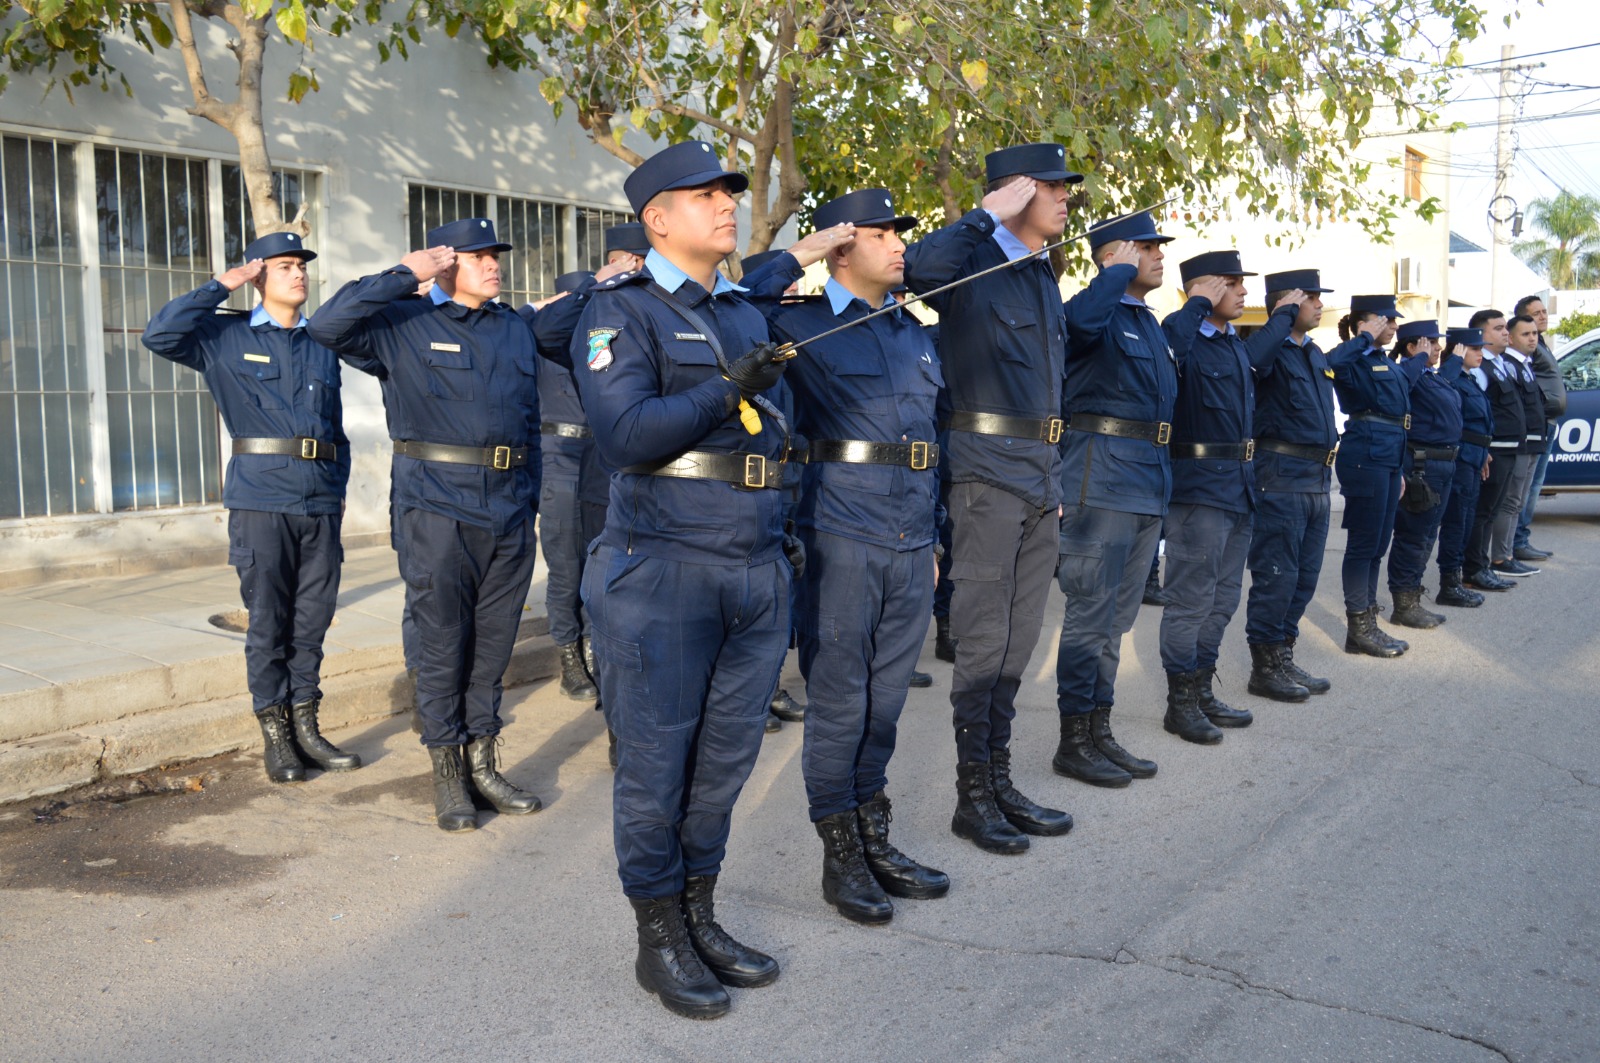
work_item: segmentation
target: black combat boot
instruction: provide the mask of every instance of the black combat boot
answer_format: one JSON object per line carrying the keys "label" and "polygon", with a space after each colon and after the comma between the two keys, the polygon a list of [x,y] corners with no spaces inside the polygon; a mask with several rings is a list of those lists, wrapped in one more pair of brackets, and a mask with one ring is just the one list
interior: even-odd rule
{"label": "black combat boot", "polygon": [[326,771],[343,772],[357,770],[363,765],[359,755],[342,751],[332,744],[320,733],[318,721],[320,698],[315,698],[294,704],[291,711],[295,740],[302,757]]}
{"label": "black combat boot", "polygon": [[714,909],[714,893],[717,875],[687,877],[683,902],[685,922],[691,943],[703,962],[721,984],[743,988],[755,988],[769,985],[779,977],[780,969],[775,959],[732,938],[716,921]]}
{"label": "black combat boot", "polygon": [[598,697],[598,690],[586,668],[580,643],[575,642],[558,647],[560,662],[560,692],[569,699],[587,702],[595,701]]}
{"label": "black combat boot", "polygon": [[417,686],[418,670],[414,668],[408,668],[407,673],[411,686],[411,700],[410,723],[411,730],[420,736],[423,729],[420,707],[420,698]]}
{"label": "black combat boot", "polygon": [[944,896],[949,891],[950,881],[945,873],[918,863],[896,848],[889,840],[889,825],[892,818],[891,802],[881,789],[856,809],[857,824],[866,864],[885,892],[892,897],[930,899]]}
{"label": "black combat boot", "polygon": [[516,787],[497,771],[496,745],[501,741],[497,736],[482,736],[471,740],[465,749],[472,788],[483,802],[500,813],[517,815],[535,813],[542,809],[542,801],[533,794]]}
{"label": "black combat boot", "polygon": [[436,822],[441,829],[450,832],[475,830],[477,826],[476,813],[465,779],[466,774],[460,747],[456,746],[429,747],[433,770],[433,781]]}
{"label": "black combat boot", "polygon": [[1133,775],[1109,760],[1095,742],[1092,733],[1091,713],[1061,715],[1061,739],[1052,761],[1052,768],[1058,774],[1077,779],[1096,786],[1115,788],[1125,787],[1131,783]]}
{"label": "black combat boot", "polygon": [[931,674],[915,670],[911,674],[908,686],[912,688],[930,688],[933,684],[933,678]]}
{"label": "black combat boot", "polygon": [[998,854],[1011,855],[1026,852],[1030,845],[1028,837],[1013,826],[1000,810],[995,800],[989,764],[984,761],[957,764],[958,786],[958,805],[951,824],[951,830],[956,836],[969,840],[985,851]]}
{"label": "black combat boot", "polygon": [[264,742],[264,766],[269,780],[275,783],[303,782],[306,777],[305,767],[292,740],[287,708],[282,705],[271,706],[256,713]]}
{"label": "black combat boot", "polygon": [[1297,638],[1289,636],[1281,646],[1278,657],[1285,674],[1305,688],[1313,695],[1325,694],[1332,688],[1329,679],[1313,676],[1300,667],[1293,657]]}
{"label": "black combat boot", "polygon": [[1435,598],[1436,604],[1453,607],[1474,608],[1481,606],[1484,600],[1483,595],[1464,586],[1461,570],[1452,570],[1448,572],[1441,572],[1441,587]]}
{"label": "black combat boot", "polygon": [[951,663],[955,662],[955,644],[950,635],[950,620],[948,616],[935,616],[936,635],[935,648],[935,659]]}
{"label": "black combat boot", "polygon": [[892,902],[866,864],[855,810],[851,809],[830,815],[815,823],[815,827],[824,844],[824,862],[822,878],[822,897],[848,919],[865,924],[887,923],[893,916]]}
{"label": "black combat boot", "polygon": [[1073,817],[1067,812],[1040,805],[1023,795],[1016,787],[1011,776],[1011,758],[1009,749],[990,749],[990,773],[995,802],[1005,819],[1025,834],[1036,836],[1058,836],[1068,833],[1074,825]]}
{"label": "black combat boot", "polygon": [[1373,620],[1373,632],[1378,641],[1398,650],[1402,654],[1409,649],[1409,642],[1392,636],[1377,625],[1377,619],[1383,612],[1381,606],[1374,604],[1367,609]]}
{"label": "black combat boot", "polygon": [[1156,566],[1152,566],[1142,594],[1142,604],[1157,607],[1163,607],[1167,605],[1168,601],[1161,584],[1158,562]]}
{"label": "black combat boot", "polygon": [[1137,757],[1123,747],[1113,734],[1109,722],[1112,706],[1102,705],[1095,708],[1090,714],[1090,736],[1095,746],[1107,760],[1136,779],[1147,779],[1155,776],[1158,769],[1157,762]]}
{"label": "black combat boot", "polygon": [[676,1014],[695,1019],[715,1019],[727,1013],[731,1006],[730,997],[712,972],[706,967],[690,940],[683,914],[680,894],[668,897],[649,899],[628,898],[637,918],[639,949],[635,967],[638,982],[647,992],[659,996],[664,1006]]}
{"label": "black combat boot", "polygon": [[1369,609],[1353,612],[1347,611],[1347,634],[1344,646],[1345,652],[1351,654],[1364,654],[1381,658],[1391,658],[1400,656],[1401,651],[1378,638],[1374,614]]}
{"label": "black combat boot", "polygon": [[1309,700],[1310,690],[1292,677],[1284,663],[1289,659],[1285,643],[1249,644],[1252,660],[1252,671],[1247,683],[1247,691],[1251,694],[1282,702],[1296,703]]}
{"label": "black combat boot", "polygon": [[1216,697],[1213,688],[1216,667],[1212,664],[1197,671],[1196,699],[1202,713],[1218,728],[1241,728],[1249,726],[1253,721],[1253,712],[1236,708]]}
{"label": "black combat boot", "polygon": [[1218,744],[1224,739],[1223,732],[1211,723],[1199,707],[1197,693],[1199,672],[1175,673],[1166,673],[1168,686],[1167,707],[1163,722],[1164,729],[1186,741],[1198,744]]}
{"label": "black combat boot", "polygon": [[1428,611],[1421,603],[1424,588],[1417,586],[1412,588],[1391,591],[1394,601],[1393,622],[1400,625],[1420,629],[1431,629],[1446,622],[1446,616]]}
{"label": "black combat boot", "polygon": [[805,719],[806,705],[798,702],[791,696],[787,690],[780,687],[773,696],[770,705],[770,714],[783,722],[801,722]]}

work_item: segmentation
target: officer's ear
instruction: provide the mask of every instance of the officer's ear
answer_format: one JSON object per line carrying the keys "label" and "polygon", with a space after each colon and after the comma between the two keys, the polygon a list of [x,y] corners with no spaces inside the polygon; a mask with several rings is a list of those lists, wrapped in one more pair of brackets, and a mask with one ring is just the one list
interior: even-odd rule
{"label": "officer's ear", "polygon": [[651,240],[652,246],[667,235],[666,217],[670,212],[676,190],[668,190],[659,193],[650,199],[640,213],[639,218]]}

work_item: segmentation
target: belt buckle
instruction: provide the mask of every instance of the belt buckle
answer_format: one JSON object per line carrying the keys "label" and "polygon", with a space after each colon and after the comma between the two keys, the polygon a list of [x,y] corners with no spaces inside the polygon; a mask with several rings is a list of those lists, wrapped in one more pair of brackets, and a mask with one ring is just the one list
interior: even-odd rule
{"label": "belt buckle", "polygon": [[766,467],[767,463],[765,456],[757,454],[746,454],[744,464],[744,475],[743,486],[750,488],[762,488],[766,486],[767,471]]}
{"label": "belt buckle", "polygon": [[1063,422],[1061,418],[1051,418],[1047,420],[1047,443],[1055,444],[1060,441],[1063,431]]}
{"label": "belt buckle", "polygon": [[1250,439],[1245,442],[1245,450],[1244,461],[1248,462],[1253,460],[1256,447],[1256,440]]}
{"label": "belt buckle", "polygon": [[929,466],[929,444],[923,440],[910,443],[910,468],[915,471],[925,471]]}
{"label": "belt buckle", "polygon": [[511,469],[512,453],[512,448],[508,446],[497,446],[493,448],[492,465],[494,469],[503,471]]}
{"label": "belt buckle", "polygon": [[299,457],[303,460],[316,460],[318,452],[318,441],[313,438],[308,438],[302,437],[300,440],[300,450]]}
{"label": "belt buckle", "polygon": [[1335,464],[1335,460],[1337,452],[1337,447],[1328,452],[1324,461],[1325,467],[1333,467]]}
{"label": "belt buckle", "polygon": [[1164,422],[1159,422],[1157,429],[1157,437],[1155,441],[1157,446],[1164,446],[1169,443],[1172,427],[1170,423]]}
{"label": "belt buckle", "polygon": [[1403,428],[1409,431],[1412,425],[1411,413],[1406,413],[1403,418]]}

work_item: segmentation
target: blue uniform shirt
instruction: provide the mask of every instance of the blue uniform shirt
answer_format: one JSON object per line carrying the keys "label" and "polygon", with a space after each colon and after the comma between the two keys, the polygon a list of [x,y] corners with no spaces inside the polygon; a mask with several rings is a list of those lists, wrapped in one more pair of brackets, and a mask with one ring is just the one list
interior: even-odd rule
{"label": "blue uniform shirt", "polygon": [[[1448,354],[1441,358],[1438,375],[1455,388],[1461,401],[1462,431],[1492,437],[1494,424],[1489,397],[1473,373],[1467,372],[1460,355]],[[1481,444],[1468,442],[1462,438],[1457,460],[1480,469],[1488,458],[1488,448]]]}
{"label": "blue uniform shirt", "polygon": [[[797,431],[809,439],[862,440],[900,444],[936,440],[935,405],[943,380],[933,345],[923,326],[904,310],[880,317],[801,351],[784,376],[795,395]],[[926,547],[936,539],[937,467],[916,471],[905,465],[821,462],[807,465],[797,523],[825,532],[906,551]],[[814,335],[875,310],[830,278],[823,299],[773,305],[768,314],[774,340],[793,341]]]}
{"label": "blue uniform shirt", "polygon": [[[537,376],[542,421],[588,427],[571,361],[571,342],[595,284],[590,280],[578,289],[538,310],[528,304],[516,312],[533,328],[540,357]],[[604,505],[609,497],[607,474],[602,467],[592,438],[578,438],[548,433],[541,438],[543,478],[578,486],[583,500]]]}
{"label": "blue uniform shirt", "polygon": [[1439,448],[1455,447],[1460,439],[1462,428],[1462,399],[1456,389],[1428,366],[1428,355],[1420,353],[1398,362],[1398,368],[1410,385],[1411,425],[1407,440],[1412,446]]}
{"label": "blue uniform shirt", "polygon": [[[730,363],[770,337],[762,314],[745,296],[743,289],[718,276],[711,294],[653,249],[641,271],[617,277],[595,288],[572,341],[572,357],[582,397],[602,460],[611,470],[610,501],[603,542],[628,553],[706,564],[760,566],[782,556],[784,490],[750,489],[719,481],[675,478],[624,472],[629,465],[668,460],[688,449],[761,455],[774,462],[785,456],[786,437],[770,415],[762,411],[760,434],[750,436],[727,404],[739,389],[722,375],[712,345],[685,319],[644,287],[652,280],[714,328]],[[787,387],[781,382],[763,395],[780,410],[789,404]]]}
{"label": "blue uniform shirt", "polygon": [[[1214,308],[1209,299],[1196,295],[1163,321],[1163,328],[1177,361],[1179,381],[1172,422],[1172,443],[1242,443],[1252,437],[1255,400],[1254,375],[1247,348],[1231,325],[1223,332],[1206,320]],[[1173,457],[1172,462],[1172,503],[1207,505],[1232,512],[1248,512],[1254,507],[1254,462]],[[1276,319],[1266,327],[1288,330],[1286,324]]]}
{"label": "blue uniform shirt", "polygon": [[[1069,340],[1061,416],[1092,414],[1146,422],[1171,422],[1177,390],[1175,358],[1160,323],[1146,304],[1125,294],[1127,286],[1137,275],[1137,267],[1125,263],[1104,269],[1064,306]],[[1148,515],[1165,515],[1172,490],[1171,458],[1166,448],[1144,440],[1069,430],[1062,439],[1061,496],[1069,503]]]}
{"label": "blue uniform shirt", "polygon": [[[1059,287],[1047,257],[1038,256],[929,301],[940,316],[938,349],[952,411],[989,413],[1044,421],[1059,416],[1065,353],[1065,325]],[[949,430],[942,459],[948,466],[950,482],[981,482],[1006,490],[1043,509],[1059,503],[1059,449],[1040,439],[1012,438]],[[957,279],[1029,254],[1028,249],[982,208],[907,248],[905,281],[913,291],[927,292]]]}
{"label": "blue uniform shirt", "polygon": [[[1365,334],[1358,333],[1328,353],[1327,360],[1334,373],[1334,387],[1341,408],[1348,416],[1367,411],[1402,419],[1410,410],[1410,381]],[[1407,431],[1399,425],[1352,419],[1347,421],[1340,443],[1341,460],[1352,460],[1362,464],[1391,469],[1401,469]]]}
{"label": "blue uniform shirt", "polygon": [[384,389],[389,428],[393,439],[475,447],[528,447],[528,465],[503,471],[483,466],[426,461],[396,454],[392,460],[392,503],[398,510],[419,509],[504,534],[535,514],[540,476],[539,408],[536,378],[538,358],[533,333],[513,311],[495,301],[473,309],[452,300],[437,286],[427,298],[413,298],[419,282],[408,267],[400,266],[348,283],[314,314],[307,331],[354,366],[373,359],[375,375],[390,382]]}
{"label": "blue uniform shirt", "polygon": [[[1270,439],[1332,451],[1338,443],[1333,397],[1333,372],[1320,349],[1309,337],[1297,342],[1292,335],[1292,325],[1298,313],[1298,306],[1291,304],[1275,309],[1267,325],[1246,343],[1256,370],[1257,402],[1254,420],[1257,440]],[[1331,467],[1324,464],[1257,448],[1255,476],[1258,492],[1327,493],[1331,486]],[[1280,318],[1290,326],[1286,330]]]}
{"label": "blue uniform shirt", "polygon": [[155,354],[202,373],[232,438],[313,438],[338,445],[336,461],[309,461],[281,455],[238,455],[230,457],[225,476],[223,502],[228,508],[308,515],[340,514],[350,470],[349,444],[342,423],[340,366],[335,355],[308,335],[304,318],[293,328],[284,329],[260,306],[250,315],[216,312],[232,293],[216,279],[168,303],[150,321],[140,339]]}

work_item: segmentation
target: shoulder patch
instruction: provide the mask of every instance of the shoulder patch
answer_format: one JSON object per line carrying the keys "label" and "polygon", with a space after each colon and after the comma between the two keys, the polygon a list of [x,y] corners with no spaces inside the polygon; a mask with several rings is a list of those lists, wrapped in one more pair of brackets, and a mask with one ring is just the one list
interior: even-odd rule
{"label": "shoulder patch", "polygon": [[587,350],[587,366],[592,371],[603,371],[613,363],[614,357],[609,347],[622,328],[596,328],[588,331]]}

